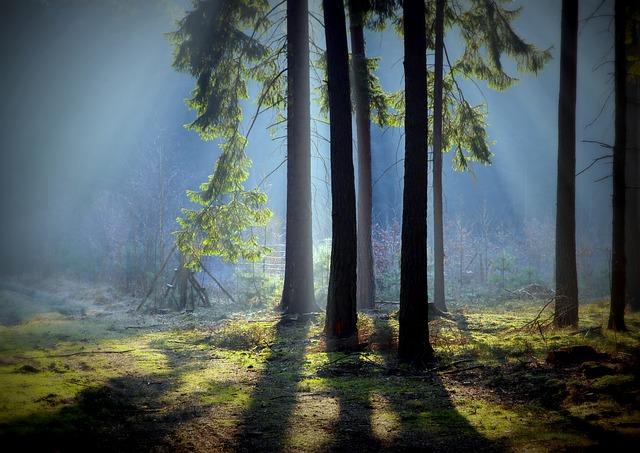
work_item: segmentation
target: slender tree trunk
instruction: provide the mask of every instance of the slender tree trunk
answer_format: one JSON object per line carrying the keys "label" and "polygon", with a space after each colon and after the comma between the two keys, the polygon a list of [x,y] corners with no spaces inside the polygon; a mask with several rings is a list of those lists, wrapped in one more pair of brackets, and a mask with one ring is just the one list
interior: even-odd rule
{"label": "slender tree trunk", "polygon": [[578,0],[562,0],[560,80],[558,122],[558,158],[557,181],[556,242],[555,280],[556,284],[555,323],[557,327],[578,326],[578,294],[576,260],[575,219],[575,127],[576,93],[577,49],[578,15]]}
{"label": "slender tree trunk", "polygon": [[344,5],[342,0],[323,0],[326,46],[330,127],[331,192],[332,204],[332,244],[325,330],[328,339],[357,339],[356,274],[357,250],[355,191],[352,142],[351,111],[347,38]]}
{"label": "slender tree trunk", "polygon": [[287,5],[287,45],[288,81],[287,120],[287,192],[285,273],[281,307],[287,313],[302,313],[317,310],[314,296],[311,192],[310,121],[309,51],[308,0],[288,0]]}
{"label": "slender tree trunk", "polygon": [[444,14],[445,0],[436,0],[435,33],[435,59],[433,133],[433,187],[434,219],[434,303],[437,308],[446,311],[444,280],[444,247],[443,214],[442,171],[442,135],[443,101],[443,61],[444,39]]}
{"label": "slender tree trunk", "polygon": [[350,0],[349,5],[351,38],[353,87],[354,93],[357,140],[358,176],[357,222],[357,308],[374,308],[375,286],[373,264],[372,235],[372,185],[370,117],[370,105],[368,85],[368,70],[366,62],[363,23],[366,4],[365,0]]}
{"label": "slender tree trunk", "polygon": [[[638,232],[640,221],[640,126],[640,76],[629,74],[627,81],[626,103],[627,107],[627,155],[626,159],[627,175],[627,212],[625,218],[627,226],[626,232],[627,272],[627,304],[630,310],[640,311],[640,236]],[[629,9],[626,15],[628,20],[637,22],[640,11],[640,4],[628,5]],[[640,37],[637,33],[631,35],[631,42],[626,41],[627,50],[640,47]]]}
{"label": "slender tree trunk", "polygon": [[433,351],[429,342],[428,325],[427,238],[427,91],[425,6],[423,0],[403,0],[405,92],[406,111],[405,116],[405,146],[401,262],[401,275],[399,329],[399,347],[398,354],[401,361],[419,364],[432,359]]}
{"label": "slender tree trunk", "polygon": [[626,127],[627,133],[626,163],[627,179],[626,219],[626,233],[627,279],[626,291],[628,308],[635,311],[640,311],[640,239],[638,232],[640,221],[640,126],[640,78],[632,77],[627,82],[627,123]]}
{"label": "slender tree trunk", "polygon": [[626,65],[625,42],[625,22],[626,0],[616,0],[615,5],[615,139],[613,161],[613,220],[611,293],[611,302],[608,328],[617,331],[626,330],[624,318],[625,304],[626,265],[625,250],[625,198],[626,194],[625,173],[626,141]]}

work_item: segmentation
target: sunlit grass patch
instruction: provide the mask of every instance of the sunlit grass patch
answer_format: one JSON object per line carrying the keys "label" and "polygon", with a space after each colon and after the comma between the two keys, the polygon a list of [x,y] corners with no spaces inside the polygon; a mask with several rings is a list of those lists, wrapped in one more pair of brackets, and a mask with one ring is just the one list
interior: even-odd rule
{"label": "sunlit grass patch", "polygon": [[330,427],[335,427],[340,419],[340,407],[338,399],[329,395],[319,398],[313,395],[298,394],[294,409],[289,419],[290,424],[286,432],[285,443],[286,451],[323,451],[322,446],[327,446],[324,450],[328,450],[335,438],[335,434]]}
{"label": "sunlit grass patch", "polygon": [[271,321],[259,322],[252,322],[242,319],[234,319],[215,329],[211,332],[210,343],[215,347],[234,350],[247,350],[267,347],[274,342],[275,328],[275,322]]}
{"label": "sunlit grass patch", "polygon": [[[601,351],[612,353],[640,348],[640,333],[632,329],[624,333],[611,332],[605,327],[608,316],[608,301],[580,305],[580,330],[568,329],[556,329],[548,321],[541,329],[534,325],[526,325],[536,318],[547,301],[512,301],[510,310],[495,307],[490,310],[481,307],[473,308],[468,307],[454,312],[458,330],[444,326],[439,320],[431,323],[434,327],[434,345],[441,343],[442,347],[439,352],[451,355],[469,353],[482,360],[498,364],[513,360],[544,360],[548,351],[555,348],[580,344],[590,345]],[[630,326],[640,322],[640,315],[635,313],[627,313],[627,321]],[[553,306],[548,306],[539,319],[549,320],[553,313]]]}
{"label": "sunlit grass patch", "polygon": [[[516,431],[522,428],[521,416],[512,410],[507,409],[499,404],[476,398],[472,400],[463,399],[456,402],[455,407],[456,412],[461,415],[479,432],[488,438],[495,439],[506,437],[513,434]],[[451,410],[442,413],[443,418],[447,416],[451,417]]]}
{"label": "sunlit grass patch", "polygon": [[[117,399],[107,410],[126,400],[128,411],[149,410],[154,414],[171,414],[185,409],[195,416],[179,426],[197,432],[199,427],[220,426],[226,439],[245,429],[267,435],[281,433],[284,450],[329,450],[351,436],[349,422],[372,443],[385,448],[433,441],[435,447],[460,441],[462,445],[508,445],[535,450],[592,444],[569,423],[567,414],[612,429],[638,430],[637,414],[630,412],[616,399],[636,378],[616,360],[638,346],[638,333],[612,334],[595,322],[606,317],[606,303],[581,306],[581,329],[522,329],[539,311],[544,302],[514,301],[508,309],[477,307],[452,311],[451,318],[438,318],[430,322],[431,340],[439,360],[432,372],[422,373],[398,366],[395,356],[398,326],[394,313],[372,312],[359,316],[360,350],[349,352],[325,352],[322,316],[304,321],[264,312],[234,316],[230,319],[194,322],[188,315],[176,315],[177,323],[165,318],[129,321],[134,327],[101,318],[73,319],[57,316],[35,316],[30,322],[0,329],[0,334],[9,340],[0,356],[0,423],[14,425],[52,417],[59,421],[97,409],[90,405]],[[583,343],[610,354],[606,356],[615,375],[586,379],[578,367],[569,375],[544,362],[549,349]],[[595,395],[589,401],[567,398],[573,389]],[[508,393],[528,395],[526,403],[500,397]],[[630,313],[628,320],[632,327],[639,317]],[[99,399],[86,402],[85,393],[91,400],[94,389]],[[475,372],[457,373],[475,365]]]}
{"label": "sunlit grass patch", "polygon": [[203,404],[208,405],[232,405],[242,409],[247,408],[251,400],[251,388],[240,383],[230,382],[211,382],[203,388],[198,388],[197,392],[194,396]]}
{"label": "sunlit grass patch", "polygon": [[86,388],[87,378],[80,373],[73,373],[73,377],[55,372],[43,370],[27,373],[20,370],[21,367],[9,366],[0,367],[0,423],[6,423],[12,420],[26,417],[33,414],[52,412],[58,409],[59,405],[71,403],[80,391]]}
{"label": "sunlit grass patch", "polygon": [[400,430],[401,422],[401,417],[394,409],[388,395],[380,392],[373,391],[370,396],[373,412],[371,416],[372,432],[382,441],[388,439]]}

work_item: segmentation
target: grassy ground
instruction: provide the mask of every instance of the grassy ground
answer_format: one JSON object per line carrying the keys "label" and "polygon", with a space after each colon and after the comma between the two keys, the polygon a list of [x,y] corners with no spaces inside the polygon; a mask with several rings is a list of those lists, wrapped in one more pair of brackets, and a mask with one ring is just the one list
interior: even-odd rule
{"label": "grassy ground", "polygon": [[[415,449],[494,451],[509,450],[537,451],[629,447],[640,438],[639,335],[640,316],[628,315],[629,333],[615,335],[603,329],[607,308],[605,302],[582,306],[580,331],[555,330],[528,323],[535,318],[545,301],[507,301],[498,305],[455,306],[450,317],[431,321],[431,339],[440,360],[427,373],[398,367],[393,355],[398,325],[393,312],[375,312],[360,316],[361,352],[347,353],[324,353],[321,316],[302,320],[282,319],[268,311],[224,317],[216,308],[189,314],[139,315],[132,311],[136,301],[123,301],[106,288],[72,287],[61,294],[59,288],[45,288],[37,292],[6,284],[0,292],[0,319],[6,320],[0,330],[0,444],[14,449],[48,451],[83,450],[166,451],[275,450],[298,451],[365,451]],[[594,346],[602,355],[584,363],[549,364],[545,360],[549,350],[577,344]]]}

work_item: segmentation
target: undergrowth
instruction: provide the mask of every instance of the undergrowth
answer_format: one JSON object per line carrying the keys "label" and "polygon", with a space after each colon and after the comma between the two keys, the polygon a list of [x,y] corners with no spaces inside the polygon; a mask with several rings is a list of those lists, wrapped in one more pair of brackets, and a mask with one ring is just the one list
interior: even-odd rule
{"label": "undergrowth", "polygon": [[[640,318],[636,313],[626,317],[630,332],[613,334],[605,328],[607,301],[580,306],[580,329],[523,328],[537,314],[545,301],[513,301],[499,308],[479,305],[452,305],[450,316],[430,321],[431,341],[440,361],[430,373],[400,369],[395,360],[398,325],[394,312],[373,312],[359,315],[358,325],[361,348],[358,352],[328,353],[324,350],[322,314],[304,323],[278,317],[267,311],[221,319],[217,313],[209,323],[203,311],[196,323],[179,319],[179,324],[147,320],[148,327],[128,326],[108,317],[71,317],[58,314],[39,314],[20,324],[0,327],[0,438],[24,439],[20,433],[47,432],[53,422],[62,433],[87,426],[79,421],[89,418],[107,425],[116,421],[96,409],[98,398],[122,398],[133,421],[146,426],[149,412],[182,427],[168,437],[173,442],[194,442],[189,433],[204,432],[210,424],[217,426],[222,444],[256,437],[249,432],[270,432],[267,442],[278,442],[290,449],[323,450],[353,436],[363,436],[362,445],[378,448],[422,445],[445,446],[455,442],[475,450],[509,448],[539,450],[597,445],[600,438],[585,434],[585,426],[615,434],[640,432],[636,368],[628,364],[638,355]],[[587,344],[608,355],[607,364],[587,365],[606,375],[585,378],[584,368],[557,369],[544,361],[548,352],[559,347]]]}

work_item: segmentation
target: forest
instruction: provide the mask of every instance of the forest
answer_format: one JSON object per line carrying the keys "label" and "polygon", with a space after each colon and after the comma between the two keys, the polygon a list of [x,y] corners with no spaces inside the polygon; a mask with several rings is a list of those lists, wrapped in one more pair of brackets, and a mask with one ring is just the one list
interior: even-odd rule
{"label": "forest", "polygon": [[0,444],[4,452],[432,451],[634,451],[640,439],[640,1],[622,0],[6,0],[0,2],[0,124]]}

